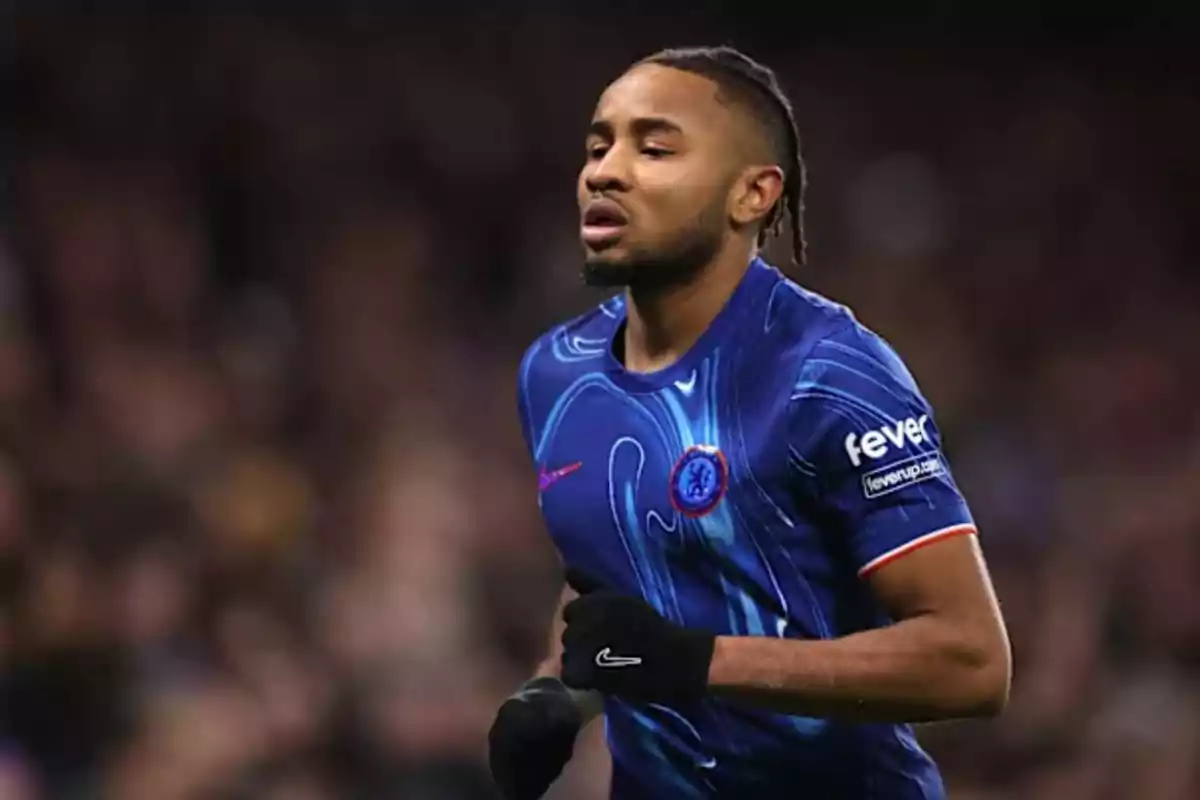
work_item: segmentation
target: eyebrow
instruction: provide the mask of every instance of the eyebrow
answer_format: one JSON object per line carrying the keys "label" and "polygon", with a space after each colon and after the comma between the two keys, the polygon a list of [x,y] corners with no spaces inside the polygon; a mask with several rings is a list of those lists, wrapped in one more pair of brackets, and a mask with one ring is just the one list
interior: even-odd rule
{"label": "eyebrow", "polygon": [[[636,136],[645,136],[652,133],[683,133],[682,129],[677,122],[661,117],[638,117],[629,124]],[[605,120],[593,120],[589,127],[588,133],[606,138],[613,138],[613,125]]]}

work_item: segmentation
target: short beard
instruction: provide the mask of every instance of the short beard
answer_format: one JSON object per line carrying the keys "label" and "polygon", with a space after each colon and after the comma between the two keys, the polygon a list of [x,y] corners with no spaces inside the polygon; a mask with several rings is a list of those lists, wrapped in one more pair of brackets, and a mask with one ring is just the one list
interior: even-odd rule
{"label": "short beard", "polygon": [[606,260],[603,253],[588,257],[585,261],[582,274],[586,285],[599,288],[625,287],[635,291],[658,291],[689,283],[712,262],[722,246],[723,230],[716,220],[699,218],[672,243],[656,251],[632,251],[619,261]]}

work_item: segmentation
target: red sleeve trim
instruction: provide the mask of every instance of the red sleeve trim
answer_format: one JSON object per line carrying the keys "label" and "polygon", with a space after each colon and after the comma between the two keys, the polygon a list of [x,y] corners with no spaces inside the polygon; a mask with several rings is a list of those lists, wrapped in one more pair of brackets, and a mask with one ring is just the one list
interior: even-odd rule
{"label": "red sleeve trim", "polygon": [[870,573],[908,554],[933,543],[958,535],[977,535],[977,530],[975,525],[971,523],[963,523],[936,530],[909,541],[873,559],[858,570],[858,575],[863,578]]}

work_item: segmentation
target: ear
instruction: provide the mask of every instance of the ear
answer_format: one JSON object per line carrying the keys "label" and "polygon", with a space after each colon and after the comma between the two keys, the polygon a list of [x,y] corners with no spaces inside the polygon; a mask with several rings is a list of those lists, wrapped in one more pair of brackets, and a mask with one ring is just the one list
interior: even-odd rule
{"label": "ear", "polygon": [[735,183],[734,195],[732,199],[731,217],[736,227],[746,227],[761,223],[770,213],[782,196],[784,185],[784,173],[780,167],[773,165],[758,165],[745,168]]}

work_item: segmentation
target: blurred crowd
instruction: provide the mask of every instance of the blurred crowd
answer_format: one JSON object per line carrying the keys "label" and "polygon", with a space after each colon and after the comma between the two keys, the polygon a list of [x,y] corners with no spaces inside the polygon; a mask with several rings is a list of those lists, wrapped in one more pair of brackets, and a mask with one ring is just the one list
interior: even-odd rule
{"label": "blurred crowd", "polygon": [[[514,407],[515,371],[523,347],[542,329],[600,299],[580,284],[572,186],[596,93],[630,59],[680,39],[670,27],[537,17],[460,24],[353,19],[331,23],[30,21],[18,30],[3,103],[14,126],[11,192],[0,225],[0,800],[293,800],[490,798],[484,738],[495,708],[539,659],[558,586],[557,560],[542,530]],[[937,410],[956,474],[974,508],[1015,645],[1016,683],[1010,711],[998,721],[922,727],[957,799],[1171,800],[1200,796],[1200,242],[1196,227],[1200,119],[1193,75],[1139,49],[1028,53],[933,43],[881,46],[743,38],[728,26],[695,34],[742,45],[777,66],[796,106],[810,164],[808,285],[845,302],[900,349]],[[593,729],[554,797],[587,800],[606,797],[606,754]]]}

